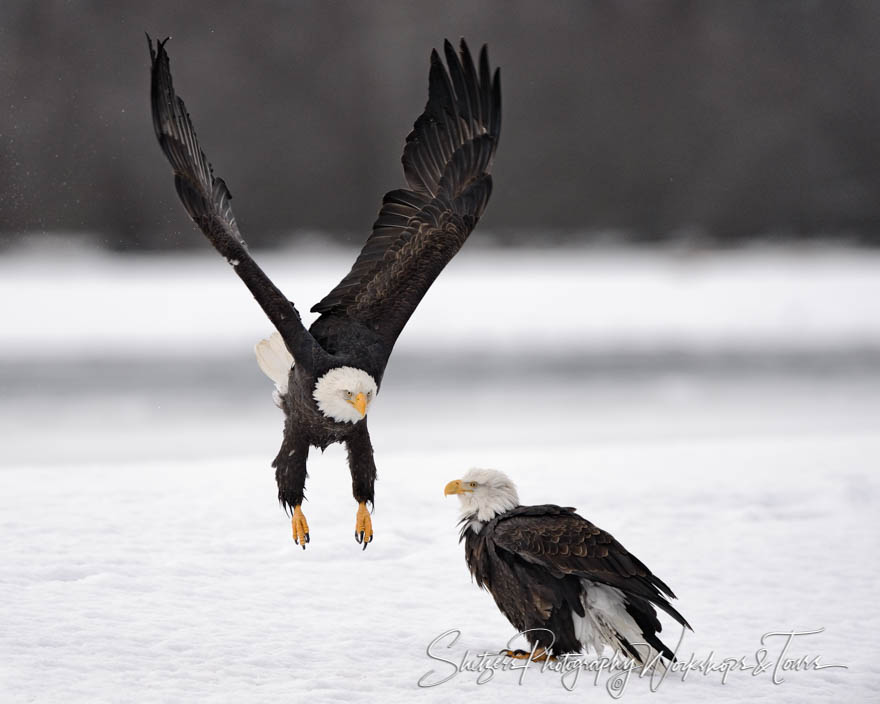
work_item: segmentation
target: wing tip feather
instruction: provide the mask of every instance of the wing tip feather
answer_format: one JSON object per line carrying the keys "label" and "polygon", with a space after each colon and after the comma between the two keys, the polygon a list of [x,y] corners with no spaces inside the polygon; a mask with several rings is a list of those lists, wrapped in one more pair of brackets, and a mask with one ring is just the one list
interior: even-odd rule
{"label": "wing tip feather", "polygon": [[[459,37],[457,52],[449,38],[443,40],[441,49],[433,48],[430,53],[428,77],[428,101],[407,136],[401,160],[408,188],[387,192],[371,235],[349,273],[331,292],[311,308],[312,313],[331,314],[354,304],[357,291],[374,275],[381,261],[400,249],[402,241],[409,241],[423,227],[438,229],[445,213],[454,214],[462,231],[455,234],[460,248],[485,208],[492,190],[492,180],[488,175],[500,131],[500,74],[496,68],[494,77],[490,70],[487,43],[482,45],[479,52],[479,66],[475,66],[469,45],[464,37]],[[409,213],[411,207],[419,212]]]}

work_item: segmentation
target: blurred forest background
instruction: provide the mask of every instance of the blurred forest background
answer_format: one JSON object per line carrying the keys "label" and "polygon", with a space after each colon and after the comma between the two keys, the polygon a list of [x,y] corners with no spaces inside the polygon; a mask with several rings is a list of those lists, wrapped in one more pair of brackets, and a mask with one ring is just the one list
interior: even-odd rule
{"label": "blurred forest background", "polygon": [[679,0],[643,1],[280,2],[29,2],[6,0],[0,4],[0,238],[7,243],[46,233],[83,234],[114,250],[206,247],[178,204],[167,165],[153,138],[148,101],[148,54],[143,32],[174,38],[168,46],[178,91],[186,100],[214,170],[229,182],[242,231],[253,246],[269,246],[315,233],[357,245],[370,229],[383,193],[404,183],[399,161],[404,138],[425,102],[429,51],[447,37],[489,44],[491,62],[502,67],[504,126],[495,168],[495,193],[480,233],[501,243],[557,244],[608,237],[653,242],[672,238],[722,245],[756,239],[838,238],[880,245],[880,2]]}

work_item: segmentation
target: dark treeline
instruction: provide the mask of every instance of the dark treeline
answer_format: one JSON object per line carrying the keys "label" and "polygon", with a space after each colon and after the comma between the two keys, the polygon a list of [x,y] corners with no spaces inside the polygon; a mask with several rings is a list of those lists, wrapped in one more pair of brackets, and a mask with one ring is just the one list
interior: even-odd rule
{"label": "dark treeline", "polygon": [[277,2],[24,2],[5,0],[0,5],[0,230],[6,242],[34,232],[88,233],[118,249],[205,246],[177,203],[169,171],[153,139],[148,102],[148,55],[143,32],[173,36],[169,49],[178,90],[188,103],[205,150],[230,187],[243,234],[254,245],[270,245],[296,232],[317,230],[354,243],[363,239],[376,214],[382,193],[403,184],[399,159],[404,137],[425,102],[428,53],[446,37],[466,36],[474,47],[485,41],[503,74],[504,128],[494,171],[496,188],[482,229],[505,241],[576,238],[611,230],[642,241],[687,236],[723,243],[770,235],[794,238],[845,235],[880,244],[880,3],[836,1],[647,1]]}

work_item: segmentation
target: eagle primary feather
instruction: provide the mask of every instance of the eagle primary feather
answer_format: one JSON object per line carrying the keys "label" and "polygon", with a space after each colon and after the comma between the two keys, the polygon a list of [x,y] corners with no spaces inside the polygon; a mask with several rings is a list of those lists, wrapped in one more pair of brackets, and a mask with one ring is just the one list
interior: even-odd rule
{"label": "eagle primary feather", "polygon": [[399,189],[386,194],[372,233],[348,275],[326,297],[312,308],[313,312],[345,315],[377,330],[390,347],[432,283],[464,243],[484,211],[493,187],[488,171],[501,133],[500,74],[498,69],[491,80],[486,47],[480,51],[480,71],[478,75],[467,45],[462,39],[460,60],[448,40],[444,45],[449,72],[445,70],[437,52],[432,52],[427,105],[407,138],[402,159],[409,190]]}
{"label": "eagle primary feather", "polygon": [[147,35],[152,64],[151,79],[151,103],[154,130],[159,144],[173,168],[176,190],[188,214],[222,256],[230,263],[291,349],[303,354],[314,342],[301,323],[299,313],[250,256],[239,230],[231,206],[231,194],[223,179],[214,177],[212,168],[199,145],[194,127],[183,101],[174,91],[169,59],[165,47],[168,39],[156,42],[155,48]]}

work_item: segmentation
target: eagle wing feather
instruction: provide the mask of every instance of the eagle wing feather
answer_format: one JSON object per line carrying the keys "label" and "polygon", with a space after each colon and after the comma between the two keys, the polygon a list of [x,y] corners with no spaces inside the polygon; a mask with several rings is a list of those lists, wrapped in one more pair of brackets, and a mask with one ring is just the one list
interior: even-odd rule
{"label": "eagle wing feather", "polygon": [[530,563],[542,566],[556,576],[574,575],[615,587],[626,593],[643,598],[659,606],[683,626],[690,627],[686,620],[666,599],[675,597],[674,593],[639,560],[609,534],[577,514],[574,509],[548,505],[530,507],[525,511],[515,509],[497,519],[490,535],[495,548],[507,551]]}
{"label": "eagle wing feather", "polygon": [[168,40],[157,41],[155,47],[148,34],[151,63],[151,101],[154,130],[161,148],[173,168],[176,190],[187,212],[215,248],[233,267],[283,338],[294,357],[305,357],[315,351],[316,343],[302,325],[298,311],[255,262],[248,252],[231,207],[231,194],[223,179],[214,176],[211,166],[199,145],[193,124],[182,99],[175,94],[165,44]]}
{"label": "eagle wing feather", "polygon": [[407,138],[402,160],[408,188],[387,192],[371,234],[348,275],[327,296],[312,308],[312,312],[348,318],[374,329],[391,348],[405,324],[437,276],[465,242],[486,207],[493,185],[488,171],[498,143],[501,123],[500,71],[491,76],[485,45],[481,50],[478,69],[463,39],[458,55],[448,41],[444,44],[447,70],[436,51],[432,52],[429,75],[429,97],[425,108]]}

